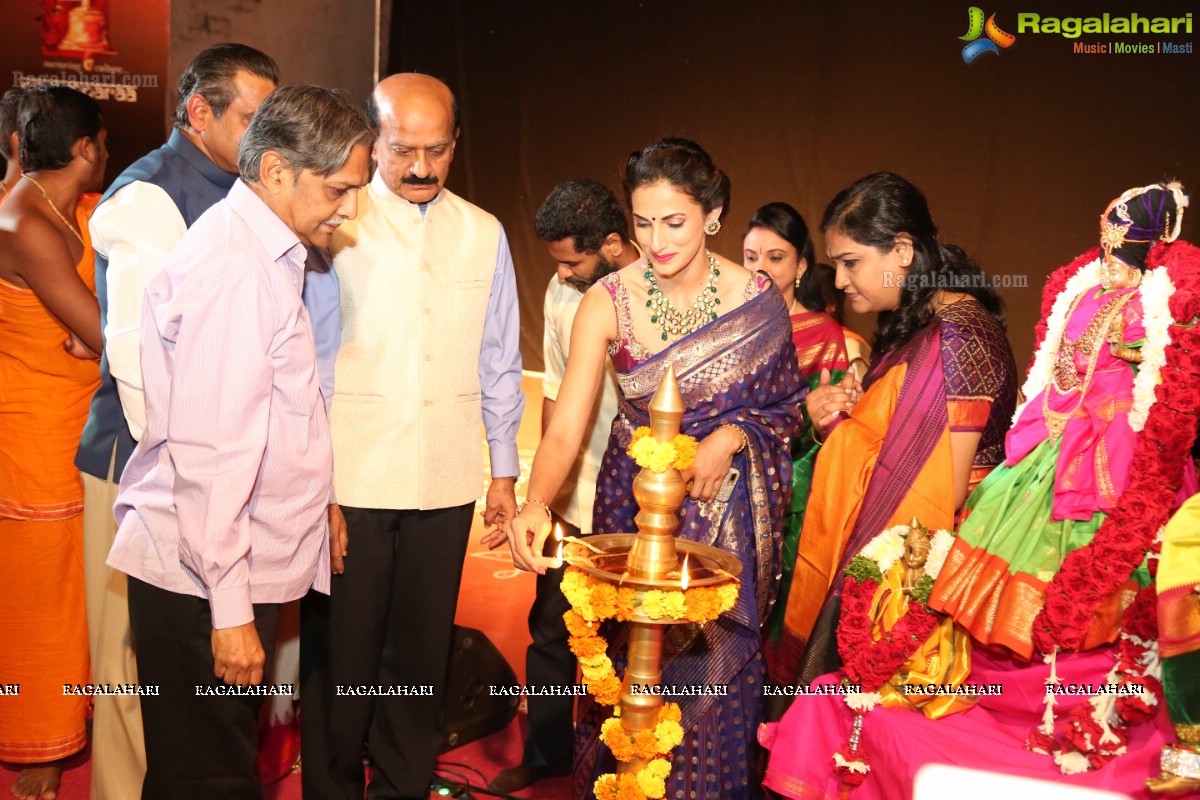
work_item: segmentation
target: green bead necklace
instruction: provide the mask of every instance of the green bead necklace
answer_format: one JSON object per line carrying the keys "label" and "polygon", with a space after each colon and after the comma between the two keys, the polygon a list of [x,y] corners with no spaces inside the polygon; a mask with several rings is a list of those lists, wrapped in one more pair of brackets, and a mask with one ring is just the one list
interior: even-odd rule
{"label": "green bead necklace", "polygon": [[706,249],[709,268],[707,280],[700,294],[686,311],[679,311],[660,288],[648,257],[644,276],[647,293],[646,307],[650,309],[651,322],[659,326],[662,331],[661,337],[665,342],[672,338],[678,339],[695,332],[708,323],[717,319],[717,306],[721,303],[716,293],[719,274],[719,261]]}

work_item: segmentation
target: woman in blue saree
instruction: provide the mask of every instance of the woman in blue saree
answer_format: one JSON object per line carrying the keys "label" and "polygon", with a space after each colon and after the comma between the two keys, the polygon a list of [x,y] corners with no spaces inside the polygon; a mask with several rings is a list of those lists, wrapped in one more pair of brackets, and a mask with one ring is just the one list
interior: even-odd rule
{"label": "woman in blue saree", "polygon": [[[598,481],[593,530],[598,533],[633,532],[636,510],[631,484],[638,469],[626,452],[635,428],[648,424],[648,403],[669,365],[674,367],[686,408],[681,431],[699,440],[694,466],[683,476],[692,484],[681,512],[680,537],[722,547],[742,562],[742,590],[735,608],[715,622],[700,626],[675,626],[665,637],[663,684],[722,688],[727,694],[678,697],[686,738],[674,751],[666,797],[753,798],[761,794],[755,765],[755,730],[762,717],[763,666],[761,629],[774,597],[779,575],[778,543],[791,482],[789,438],[797,431],[803,390],[786,305],[768,277],[719,258],[705,250],[706,236],[716,234],[729,197],[729,181],[699,146],[687,140],[666,139],[630,156],[623,184],[645,260],[606,277],[585,295],[576,318],[567,370],[553,419],[535,456],[526,501],[507,531],[516,566],[541,572],[534,558],[550,531],[545,505],[568,474],[599,388],[605,357],[612,356],[622,395]],[[587,699],[581,703],[576,743],[576,796],[589,796],[596,775],[613,771],[615,761],[597,737],[608,709]],[[606,631],[615,665],[622,670],[624,645],[620,629]],[[740,474],[727,501],[717,499],[732,467]]]}

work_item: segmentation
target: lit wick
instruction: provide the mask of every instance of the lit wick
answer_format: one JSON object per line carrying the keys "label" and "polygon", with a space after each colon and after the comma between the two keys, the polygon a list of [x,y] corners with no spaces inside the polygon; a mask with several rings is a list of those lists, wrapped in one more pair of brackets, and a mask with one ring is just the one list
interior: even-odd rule
{"label": "lit wick", "polygon": [[685,557],[681,567],[681,590],[686,591],[688,587],[689,580],[688,571],[688,562],[689,554],[685,553]]}
{"label": "lit wick", "polygon": [[[535,563],[550,569],[556,569],[563,566],[564,538],[560,524],[555,524],[554,531],[554,541],[558,543],[555,552],[555,556],[551,557],[543,555],[539,555],[535,557]],[[543,548],[543,554],[546,548]]]}

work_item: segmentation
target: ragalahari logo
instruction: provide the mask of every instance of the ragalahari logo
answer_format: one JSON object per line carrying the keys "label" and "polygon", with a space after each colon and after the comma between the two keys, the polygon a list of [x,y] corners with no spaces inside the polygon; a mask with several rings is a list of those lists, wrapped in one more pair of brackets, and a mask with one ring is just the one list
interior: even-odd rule
{"label": "ragalahari logo", "polygon": [[[998,54],[1001,48],[1007,49],[1016,41],[1015,36],[1002,30],[996,23],[994,13],[986,19],[982,8],[972,6],[968,11],[968,21],[969,27],[967,33],[959,38],[969,43],[963,48],[962,55],[965,63],[970,63],[984,53]],[[985,33],[987,38],[981,38]]]}

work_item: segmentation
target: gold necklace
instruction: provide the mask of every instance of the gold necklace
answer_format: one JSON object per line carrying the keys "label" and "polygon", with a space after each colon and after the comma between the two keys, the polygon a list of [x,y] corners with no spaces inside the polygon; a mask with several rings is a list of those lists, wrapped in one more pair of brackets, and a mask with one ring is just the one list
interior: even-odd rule
{"label": "gold necklace", "polygon": [[719,274],[719,262],[706,250],[709,267],[708,277],[701,293],[686,311],[680,312],[660,288],[649,259],[646,259],[644,277],[648,298],[646,302],[651,314],[651,321],[662,329],[661,339],[666,341],[671,337],[680,338],[695,332],[708,323],[717,319],[716,307],[721,303],[717,295],[717,285]]}
{"label": "gold necklace", "polygon": [[[1053,442],[1061,437],[1068,421],[1081,406],[1090,387],[1108,331],[1127,303],[1137,295],[1137,290],[1109,298],[1094,315],[1081,335],[1074,342],[1067,338],[1066,326],[1081,300],[1093,289],[1089,289],[1075,299],[1067,315],[1067,320],[1054,356],[1055,365],[1051,385],[1046,387],[1043,394],[1043,415],[1047,430]],[[1049,406],[1049,394],[1052,387],[1062,396],[1078,391],[1078,399],[1072,408],[1065,412],[1052,411]],[[1088,357],[1084,380],[1080,381],[1074,366],[1074,355],[1075,351]]]}
{"label": "gold necklace", "polygon": [[66,219],[49,197],[48,194],[42,185],[28,174],[23,174],[22,178],[27,179],[37,187],[55,215],[60,219],[75,236],[81,244],[86,248],[86,244],[79,230]]}

